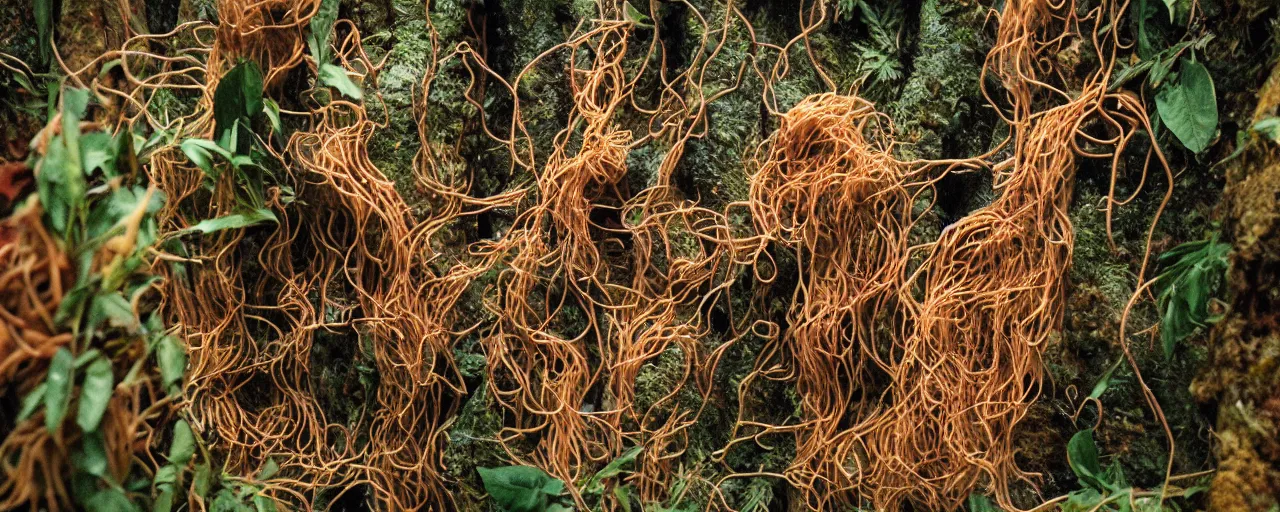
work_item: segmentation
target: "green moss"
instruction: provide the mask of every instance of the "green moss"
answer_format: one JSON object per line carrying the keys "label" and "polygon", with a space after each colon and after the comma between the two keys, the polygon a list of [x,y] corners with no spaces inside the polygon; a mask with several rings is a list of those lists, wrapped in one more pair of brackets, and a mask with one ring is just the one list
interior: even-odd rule
{"label": "green moss", "polygon": [[940,158],[953,155],[944,155],[944,138],[948,129],[965,132],[966,127],[956,121],[970,109],[964,100],[971,98],[980,101],[979,76],[985,49],[976,31],[988,10],[977,3],[967,6],[941,0],[926,0],[921,6],[919,14],[919,28],[908,78],[897,98],[885,110],[892,116],[899,131],[898,141],[906,144],[897,147],[907,158]]}
{"label": "green moss", "polygon": [[496,467],[511,464],[496,437],[502,426],[502,416],[497,404],[488,392],[486,383],[476,389],[459,412],[457,418],[449,432],[449,441],[443,457],[447,476],[454,481],[453,498],[460,510],[477,511],[488,509],[484,499],[485,491],[476,469],[482,467]]}

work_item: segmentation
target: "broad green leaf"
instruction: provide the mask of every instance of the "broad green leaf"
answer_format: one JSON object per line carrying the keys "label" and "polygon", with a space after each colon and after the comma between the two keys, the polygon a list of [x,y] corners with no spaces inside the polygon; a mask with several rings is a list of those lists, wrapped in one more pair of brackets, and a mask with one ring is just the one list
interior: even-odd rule
{"label": "broad green leaf", "polygon": [[51,228],[57,233],[64,236],[68,235],[74,220],[79,218],[85,200],[86,190],[80,143],[79,123],[87,108],[89,97],[88,91],[84,89],[68,88],[62,96],[62,133],[52,138],[44,156],[38,165],[39,169],[36,176],[38,195]]}
{"label": "broad green leaf", "polygon": [[256,511],[257,512],[276,512],[276,501],[267,496],[262,494],[258,494],[254,496],[253,501]]}
{"label": "broad green leaf", "polygon": [[90,511],[133,512],[140,511],[139,507],[135,504],[124,494],[123,489],[116,487],[111,487],[97,491],[85,505],[85,510]]}
{"label": "broad green leaf", "polygon": [[207,496],[213,479],[212,471],[210,466],[206,460],[196,465],[193,478],[192,488],[195,493],[200,496]]}
{"label": "broad green leaf", "polygon": [[623,512],[632,512],[631,502],[632,502],[631,494],[629,488],[625,486],[618,486],[613,488],[613,493],[618,502],[621,506]]}
{"label": "broad green leaf", "polygon": [[89,431],[82,436],[79,449],[73,453],[73,462],[76,467],[89,474],[102,478],[107,477],[108,461],[104,436],[100,431]]}
{"label": "broad green leaf", "polygon": [[1203,151],[1213,139],[1216,134],[1218,118],[1216,95],[1212,79],[1203,64],[1183,58],[1178,77],[1176,82],[1164,82],[1156,96],[1157,109],[1162,120],[1185,147],[1196,153]]}
{"label": "broad green leaf", "polygon": [[1084,488],[1072,492],[1068,494],[1068,498],[1061,508],[1061,512],[1075,512],[1098,511],[1097,506],[1104,498],[1098,491],[1092,488]]}
{"label": "broad green leaf", "polygon": [[157,484],[172,484],[178,481],[178,467],[172,464],[167,464],[159,469],[156,473],[154,479]]}
{"label": "broad green leaf", "polygon": [[342,94],[354,100],[358,101],[362,99],[362,91],[350,78],[342,67],[333,64],[325,63],[320,65],[319,72],[319,82],[324,85],[335,88]]}
{"label": "broad green leaf", "polygon": [[34,414],[38,407],[43,404],[44,397],[47,387],[47,383],[42,383],[37,386],[23,398],[22,405],[18,417],[18,421],[24,421]]}
{"label": "broad green leaf", "polygon": [[177,465],[184,466],[190,461],[194,454],[195,446],[194,434],[188,423],[184,420],[179,419],[175,424],[173,430],[173,439],[169,451],[168,457],[169,461]]}
{"label": "broad green leaf", "polygon": [[559,495],[564,490],[564,483],[538,468],[530,466],[507,466],[496,468],[477,468],[485,488],[500,508],[509,512],[540,512],[547,507],[549,496]]}
{"label": "broad green leaf", "polygon": [[624,467],[633,463],[642,450],[642,446],[636,446],[631,448],[616,458],[589,479],[583,488],[582,493],[593,493],[597,494],[604,491],[603,481],[616,476],[624,472]]}
{"label": "broad green leaf", "polygon": [[1101,469],[1093,437],[1093,429],[1086,429],[1077,433],[1069,440],[1067,448],[1069,465],[1073,471],[1082,482],[1101,490],[1108,488],[1107,484],[1101,480]]}
{"label": "broad green leaf", "polygon": [[1161,340],[1167,358],[1171,358],[1177,343],[1193,333],[1197,327],[1203,327],[1215,322],[1219,319],[1211,314],[1208,306],[1218,292],[1228,267],[1229,244],[1218,242],[1216,238],[1184,243],[1159,256],[1158,262],[1165,269],[1156,277],[1156,284],[1161,290],[1157,298],[1157,305],[1161,314]]}
{"label": "broad green leaf", "polygon": [[164,386],[171,394],[176,392],[175,385],[181,381],[186,365],[186,355],[176,338],[172,336],[161,336],[156,349],[156,355]]}
{"label": "broad green leaf", "polygon": [[221,138],[224,133],[232,129],[242,117],[250,119],[262,110],[263,78],[262,72],[257,63],[251,60],[243,60],[224,75],[219,82],[214,95],[215,138]]}
{"label": "broad green leaf", "polygon": [[97,357],[87,368],[78,403],[77,422],[83,432],[91,432],[96,430],[102,419],[114,391],[114,379],[111,361],[104,357]]}
{"label": "broad green leaf", "polygon": [[255,210],[232,214],[202,221],[184,231],[189,232],[198,231],[206,234],[229,229],[238,229],[266,222],[278,223],[278,219],[270,209],[260,208]]}
{"label": "broad green leaf", "polygon": [[115,166],[116,154],[116,139],[105,132],[99,131],[85,134],[81,137],[80,144],[83,161],[83,170],[86,176],[92,175],[95,170],[101,169],[107,177],[114,177],[119,174]]}
{"label": "broad green leaf", "polygon": [[46,380],[47,387],[44,395],[45,411],[45,424],[49,433],[55,433],[61,424],[70,405],[74,358],[68,349],[63,347],[58,349],[51,361]]}
{"label": "broad green leaf", "polygon": [[[146,197],[146,190],[140,186],[116,188],[107,198],[96,200],[87,223],[87,231],[90,239],[102,237],[113,228],[119,229],[118,233],[123,233],[124,226],[121,222],[127,218],[137,210],[140,201]],[[151,197],[145,208],[145,213],[152,214],[160,209],[164,201],[164,194],[157,190]],[[137,245],[141,248],[149,245],[150,241],[139,239]]]}
{"label": "broad green leaf", "polygon": [[328,40],[337,19],[339,0],[321,0],[317,11],[310,21],[310,31],[307,40],[311,53],[319,64],[329,63],[329,51]]}
{"label": "broad green leaf", "polygon": [[968,512],[999,512],[999,508],[994,505],[988,497],[980,494],[970,494],[967,501],[968,507]]}
{"label": "broad green leaf", "polygon": [[273,457],[268,457],[263,468],[259,472],[257,476],[257,480],[264,481],[274,477],[279,471],[279,467]]}
{"label": "broad green leaf", "polygon": [[174,498],[174,492],[172,484],[166,484],[158,486],[160,492],[159,495],[154,502],[152,508],[152,512],[169,512],[172,510]]}
{"label": "broad green leaf", "polygon": [[137,323],[130,302],[118,293],[108,292],[95,296],[90,306],[88,325],[89,330],[96,330],[105,323],[111,327],[128,328],[135,328]]}

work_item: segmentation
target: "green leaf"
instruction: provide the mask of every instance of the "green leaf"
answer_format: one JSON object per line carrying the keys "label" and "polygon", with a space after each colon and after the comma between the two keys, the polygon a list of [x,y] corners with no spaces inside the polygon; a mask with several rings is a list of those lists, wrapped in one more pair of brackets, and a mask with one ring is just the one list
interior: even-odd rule
{"label": "green leaf", "polygon": [[613,489],[613,493],[618,502],[621,506],[623,512],[632,512],[631,502],[632,502],[631,494],[629,488],[625,486],[618,486]]}
{"label": "green leaf", "polygon": [[198,496],[208,496],[210,488],[212,483],[213,477],[211,468],[207,461],[196,464],[193,478],[192,489]]}
{"label": "green leaf", "polygon": [[119,174],[115,166],[116,154],[116,139],[105,132],[98,131],[86,134],[81,137],[80,144],[83,161],[83,170],[86,176],[92,175],[95,170],[101,169],[107,177],[114,177]]}
{"label": "green leaf", "polygon": [[1108,389],[1110,381],[1115,371],[1124,359],[1118,359],[1103,375],[1095,385],[1088,397],[1094,399],[1099,399],[1104,392]]}
{"label": "green leaf", "polygon": [[329,51],[328,40],[337,19],[339,0],[321,0],[317,11],[310,21],[310,33],[307,40],[312,55],[316,60],[318,64],[324,64],[329,62]]}
{"label": "green leaf", "polygon": [[89,330],[96,330],[105,323],[113,327],[126,328],[136,327],[137,323],[131,305],[126,298],[117,293],[108,292],[95,296],[90,306],[88,325]]}
{"label": "green leaf", "polygon": [[500,508],[509,512],[541,512],[547,507],[548,497],[562,494],[564,487],[563,481],[552,477],[540,469],[532,466],[508,466],[496,468],[476,468],[486,490]]}
{"label": "green leaf", "polygon": [[112,487],[96,491],[85,505],[85,509],[89,512],[104,512],[108,511],[115,512],[132,512],[140,510],[138,506],[131,501],[121,488],[117,487]]}
{"label": "green leaf", "polygon": [[342,94],[354,100],[358,101],[362,99],[362,91],[350,78],[342,67],[333,64],[325,63],[320,65],[319,72],[319,82],[324,85],[335,88]]}
{"label": "green leaf", "polygon": [[1184,243],[1161,255],[1157,261],[1164,269],[1156,278],[1156,285],[1162,289],[1157,299],[1157,305],[1161,314],[1161,340],[1167,358],[1171,358],[1177,343],[1194,333],[1197,327],[1203,327],[1220,320],[1211,314],[1208,307],[1219,290],[1229,264],[1227,259],[1231,245],[1218,242],[1215,237],[1211,239]]}
{"label": "green leaf", "polygon": [[167,464],[159,469],[156,473],[154,479],[157,484],[172,484],[178,481],[178,467],[172,464]]}
{"label": "green leaf", "polygon": [[250,119],[262,110],[263,78],[262,72],[257,63],[251,60],[243,60],[222,77],[215,91],[214,98],[215,138],[222,139],[223,134],[231,130],[242,117]]}
{"label": "green leaf", "polygon": [[261,494],[254,495],[253,501],[256,511],[257,512],[276,512],[276,502],[268,496]]}
{"label": "green leaf", "polygon": [[192,163],[198,167],[209,176],[216,179],[220,174],[214,165],[212,154],[217,154],[226,160],[230,161],[232,154],[228,151],[212,141],[192,138],[184,140],[179,147]]}
{"label": "green leaf", "polygon": [[75,466],[86,473],[102,478],[107,478],[108,460],[103,433],[96,431],[91,431],[82,436],[79,449],[73,453],[73,462]]}
{"label": "green leaf", "polygon": [[242,213],[236,213],[202,221],[183,231],[188,232],[198,231],[206,234],[228,229],[239,229],[266,222],[278,223],[278,219],[269,208],[260,208]]}
{"label": "green leaf", "polygon": [[33,12],[37,28],[37,33],[38,37],[37,46],[41,62],[46,63],[51,63],[52,51],[52,41],[54,22],[55,0],[33,0]]}
{"label": "green leaf", "polygon": [[1164,82],[1156,96],[1157,109],[1161,119],[1182,143],[1186,147],[1193,152],[1198,153],[1205,150],[1216,134],[1218,119],[1216,96],[1212,79],[1203,64],[1183,58],[1177,82]]}
{"label": "green leaf", "polygon": [[1162,0],[1168,11],[1170,24],[1175,23],[1176,6],[1179,0]]}
{"label": "green leaf", "polygon": [[86,186],[82,161],[79,130],[79,122],[87,108],[89,96],[88,90],[68,88],[62,96],[62,134],[52,138],[44,156],[37,165],[39,169],[36,174],[37,192],[50,228],[61,236],[67,236],[74,220],[79,218],[85,200]]}
{"label": "green leaf", "polygon": [[262,481],[268,480],[274,476],[279,472],[279,467],[273,457],[268,457],[264,466],[257,476],[257,480]]}
{"label": "green leaf", "polygon": [[616,476],[624,472],[624,467],[629,464],[633,464],[642,449],[640,445],[631,448],[616,458],[589,479],[583,487],[582,493],[589,493],[598,494],[604,492],[603,481]]}
{"label": "green leaf", "polygon": [[18,417],[18,421],[24,421],[34,414],[38,407],[43,403],[47,387],[47,383],[42,383],[37,386],[23,398],[22,405]]}
{"label": "green leaf", "polygon": [[172,336],[163,336],[159,339],[156,351],[157,361],[165,388],[172,394],[176,392],[175,385],[181,381],[186,365],[186,355],[176,338]]}
{"label": "green leaf", "polygon": [[84,432],[91,432],[96,430],[102,419],[114,391],[114,379],[111,361],[104,357],[97,357],[87,368],[78,403],[77,418],[77,423]]}
{"label": "green leaf", "polygon": [[988,497],[980,494],[970,494],[967,503],[969,512],[999,512],[999,508],[994,505]]}
{"label": "green leaf", "polygon": [[51,361],[46,380],[47,389],[44,396],[45,408],[45,424],[48,432],[52,434],[56,432],[61,424],[69,406],[71,397],[72,378],[74,358],[66,348],[62,347],[56,352]]}
{"label": "green leaf", "polygon": [[283,137],[282,132],[282,125],[280,117],[280,109],[277,103],[273,100],[269,98],[263,98],[264,107],[264,111],[272,127],[274,134],[278,137]]}
{"label": "green leaf", "polygon": [[1093,437],[1093,429],[1087,429],[1077,433],[1069,440],[1067,448],[1069,465],[1073,471],[1082,482],[1101,490],[1110,488],[1101,478],[1101,469]]}
{"label": "green leaf", "polygon": [[152,508],[152,512],[169,512],[172,510],[174,498],[174,490],[172,484],[166,484],[158,487],[160,491],[159,495],[154,502]]}
{"label": "green leaf", "polygon": [[1097,505],[1103,500],[1103,496],[1096,490],[1092,488],[1085,488],[1069,493],[1067,501],[1062,506],[1062,512],[1076,512],[1097,511]]}
{"label": "green leaf", "polygon": [[624,19],[632,22],[639,28],[653,28],[653,23],[650,17],[632,5],[630,1],[624,1]]}
{"label": "green leaf", "polygon": [[1274,142],[1280,142],[1280,118],[1276,117],[1269,117],[1259,121],[1252,125],[1251,130],[1264,136]]}
{"label": "green leaf", "polygon": [[179,419],[175,424],[173,431],[173,440],[168,453],[168,460],[172,463],[180,466],[184,466],[190,461],[194,454],[195,445],[193,432],[188,423],[184,420]]}

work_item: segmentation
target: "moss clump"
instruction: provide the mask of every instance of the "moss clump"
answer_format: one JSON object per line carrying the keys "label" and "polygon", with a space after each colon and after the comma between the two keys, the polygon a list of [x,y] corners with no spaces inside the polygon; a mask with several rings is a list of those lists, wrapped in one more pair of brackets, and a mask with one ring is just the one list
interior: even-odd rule
{"label": "moss clump", "polygon": [[485,491],[475,468],[504,466],[511,463],[496,438],[502,426],[502,416],[485,383],[478,387],[459,412],[457,418],[449,432],[449,441],[443,457],[447,475],[454,483],[453,499],[459,510],[468,511],[489,510],[484,499]]}
{"label": "moss clump", "polygon": [[987,43],[978,33],[988,9],[977,3],[967,5],[939,0],[927,0],[920,6],[917,34],[907,80],[898,96],[886,109],[894,120],[900,134],[898,140],[906,144],[897,147],[908,158],[939,158],[955,156],[972,156],[968,154],[948,155],[945,148],[958,152],[986,149],[985,140],[975,144],[960,144],[954,148],[944,147],[944,139],[971,137],[973,122],[964,122],[973,114],[971,105],[983,103],[979,88],[979,76]]}

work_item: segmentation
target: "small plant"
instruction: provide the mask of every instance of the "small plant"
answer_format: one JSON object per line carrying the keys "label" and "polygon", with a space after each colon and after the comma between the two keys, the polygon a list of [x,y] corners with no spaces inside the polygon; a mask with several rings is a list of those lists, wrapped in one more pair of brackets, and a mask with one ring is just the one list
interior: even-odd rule
{"label": "small plant", "polygon": [[859,68],[864,77],[868,77],[875,83],[891,82],[902,78],[902,65],[899,59],[903,16],[900,4],[894,3],[881,10],[874,9],[864,1],[857,1],[848,6],[850,13],[855,6],[870,35],[870,44],[857,43],[853,45],[858,49],[861,62]]}
{"label": "small plant", "polygon": [[[1203,49],[1214,36],[1208,35],[1190,39],[1185,35],[1176,43],[1165,45],[1164,34],[1173,28],[1176,19],[1187,16],[1186,7],[1177,0],[1165,0],[1163,9],[1153,0],[1142,0],[1131,4],[1136,33],[1139,62],[1118,69],[1111,86],[1117,88],[1146,72],[1145,84],[1154,94],[1158,117],[1153,116],[1154,124],[1166,126],[1183,146],[1194,153],[1201,153],[1212,143],[1217,134],[1218,117],[1215,86],[1207,68],[1195,58],[1195,52]],[[1167,18],[1169,29],[1161,30]],[[1190,57],[1182,56],[1190,51]]]}
{"label": "small plant", "polygon": [[1212,314],[1209,307],[1224,280],[1228,264],[1227,256],[1231,245],[1217,241],[1216,235],[1210,239],[1182,244],[1159,256],[1158,263],[1165,270],[1156,277],[1156,286],[1161,290],[1157,299],[1158,308],[1161,313],[1161,336],[1166,358],[1171,357],[1176,344],[1192,334],[1197,328],[1206,327],[1220,320],[1221,316]]}
{"label": "small plant", "polygon": [[1197,486],[1184,489],[1165,484],[1163,490],[1147,490],[1135,488],[1128,483],[1118,460],[1114,461],[1103,470],[1094,440],[1092,428],[1077,433],[1069,440],[1067,448],[1069,465],[1079,480],[1080,488],[1061,498],[1060,512],[1176,512],[1182,510],[1178,505],[1164,499],[1177,497],[1188,498],[1205,489]]}
{"label": "small plant", "polygon": [[[497,468],[478,468],[485,489],[501,509],[508,512],[561,512],[573,510],[573,503],[565,493],[565,483],[534,466],[506,466]],[[602,496],[606,489],[605,481],[629,472],[626,467],[633,464],[642,449],[637,445],[619,456],[580,485],[580,493],[584,496]],[[613,487],[613,494],[624,511],[629,511],[631,506],[630,488],[619,485]]]}

